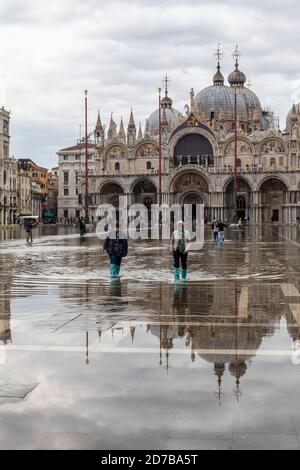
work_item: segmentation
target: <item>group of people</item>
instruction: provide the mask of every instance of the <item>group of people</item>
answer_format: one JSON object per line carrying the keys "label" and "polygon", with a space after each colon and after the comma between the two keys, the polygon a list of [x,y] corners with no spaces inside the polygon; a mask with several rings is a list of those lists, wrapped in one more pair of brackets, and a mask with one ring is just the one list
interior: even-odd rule
{"label": "group of people", "polygon": [[[191,239],[190,233],[185,229],[183,221],[178,221],[177,228],[172,234],[170,246],[170,250],[173,255],[174,263],[174,278],[177,282],[181,280],[184,281],[187,279],[187,262]],[[120,231],[118,222],[116,222],[116,229],[114,233],[110,232],[105,240],[103,248],[103,253],[107,253],[110,259],[110,276],[112,279],[116,279],[120,277],[120,272],[123,258],[126,258],[128,254],[128,239]]]}

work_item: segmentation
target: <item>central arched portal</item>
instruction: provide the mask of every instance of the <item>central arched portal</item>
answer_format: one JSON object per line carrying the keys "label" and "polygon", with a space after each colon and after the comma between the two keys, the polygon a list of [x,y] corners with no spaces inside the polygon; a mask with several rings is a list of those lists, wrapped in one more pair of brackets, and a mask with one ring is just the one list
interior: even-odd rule
{"label": "central arched portal", "polygon": [[207,138],[200,134],[188,134],[179,140],[174,150],[174,156],[173,163],[175,168],[179,166],[184,165],[192,164],[199,165],[204,167],[208,167],[213,166],[214,163],[213,148],[210,142]]}
{"label": "central arched portal", "polygon": [[199,194],[191,192],[183,196],[182,200],[183,214],[184,216],[184,208],[186,205],[191,206],[191,213],[194,221],[197,217],[197,205],[204,205],[204,203],[203,199]]}
{"label": "central arched portal", "polygon": [[124,191],[122,187],[117,183],[113,182],[109,182],[105,184],[101,187],[100,194],[100,199],[99,203],[102,204],[110,204],[114,206],[117,210],[119,207],[119,200],[120,196],[124,196]]}
{"label": "central arched portal", "polygon": [[204,205],[204,211],[206,218],[209,218],[209,207],[208,203],[209,199],[209,187],[207,182],[204,176],[198,172],[188,171],[188,172],[178,175],[173,181],[171,185],[171,200],[172,204],[180,204],[183,208],[185,204],[186,205],[191,205],[192,207],[193,218],[196,218],[197,210],[197,205]]}

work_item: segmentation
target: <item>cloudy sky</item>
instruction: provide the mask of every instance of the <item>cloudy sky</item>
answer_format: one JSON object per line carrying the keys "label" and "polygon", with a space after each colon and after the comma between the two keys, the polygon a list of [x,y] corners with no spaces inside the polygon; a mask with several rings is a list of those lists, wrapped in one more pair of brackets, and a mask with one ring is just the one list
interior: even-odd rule
{"label": "cloudy sky", "polygon": [[137,124],[144,121],[157,107],[156,87],[161,86],[163,75],[168,72],[172,81],[170,91],[176,109],[182,111],[189,98],[189,91],[192,86],[198,91],[211,84],[215,68],[213,53],[219,40],[225,53],[222,69],[226,77],[233,69],[232,51],[238,43],[242,54],[240,67],[250,80],[264,107],[273,109],[280,117],[283,128],[286,114],[294,101],[300,101],[300,66],[298,45],[300,41],[300,8],[298,0],[259,0],[245,1],[229,0],[224,1],[208,0],[163,1],[153,0],[123,1],[85,0],[0,0],[0,33],[1,39],[0,100],[12,113],[12,153],[17,157],[29,157],[42,164],[52,166],[56,165],[56,150],[76,143],[83,120],[83,89],[89,88],[89,126],[94,127],[98,107],[101,111],[103,122],[107,123],[112,111],[118,123],[122,114],[126,122],[133,106]]}

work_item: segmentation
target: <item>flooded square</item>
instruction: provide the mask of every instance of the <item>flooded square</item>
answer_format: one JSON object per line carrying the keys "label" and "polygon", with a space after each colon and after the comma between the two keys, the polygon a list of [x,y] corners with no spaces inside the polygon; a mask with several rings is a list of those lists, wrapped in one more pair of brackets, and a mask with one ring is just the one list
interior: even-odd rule
{"label": "flooded square", "polygon": [[299,393],[300,385],[300,291],[299,268],[300,230],[297,226],[266,225],[247,227],[245,232],[228,231],[224,246],[211,241],[211,232],[207,228],[204,249],[190,254],[187,282],[172,283],[173,260],[170,255],[168,242],[148,241],[130,242],[129,255],[124,261],[121,279],[110,280],[108,258],[101,253],[101,243],[93,233],[81,239],[75,231],[61,227],[41,227],[31,247],[14,231],[1,231],[0,256],[0,449],[154,449],[299,449],[300,417]]}

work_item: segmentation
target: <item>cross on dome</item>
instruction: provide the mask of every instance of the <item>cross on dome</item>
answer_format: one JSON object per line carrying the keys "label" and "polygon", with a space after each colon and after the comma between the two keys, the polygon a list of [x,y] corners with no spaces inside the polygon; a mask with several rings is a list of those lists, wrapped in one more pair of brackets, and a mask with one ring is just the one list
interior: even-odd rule
{"label": "cross on dome", "polygon": [[239,50],[239,46],[237,44],[234,52],[232,55],[232,56],[236,61],[235,66],[236,64],[236,68],[238,68],[239,64],[239,60],[241,56],[241,54]]}

